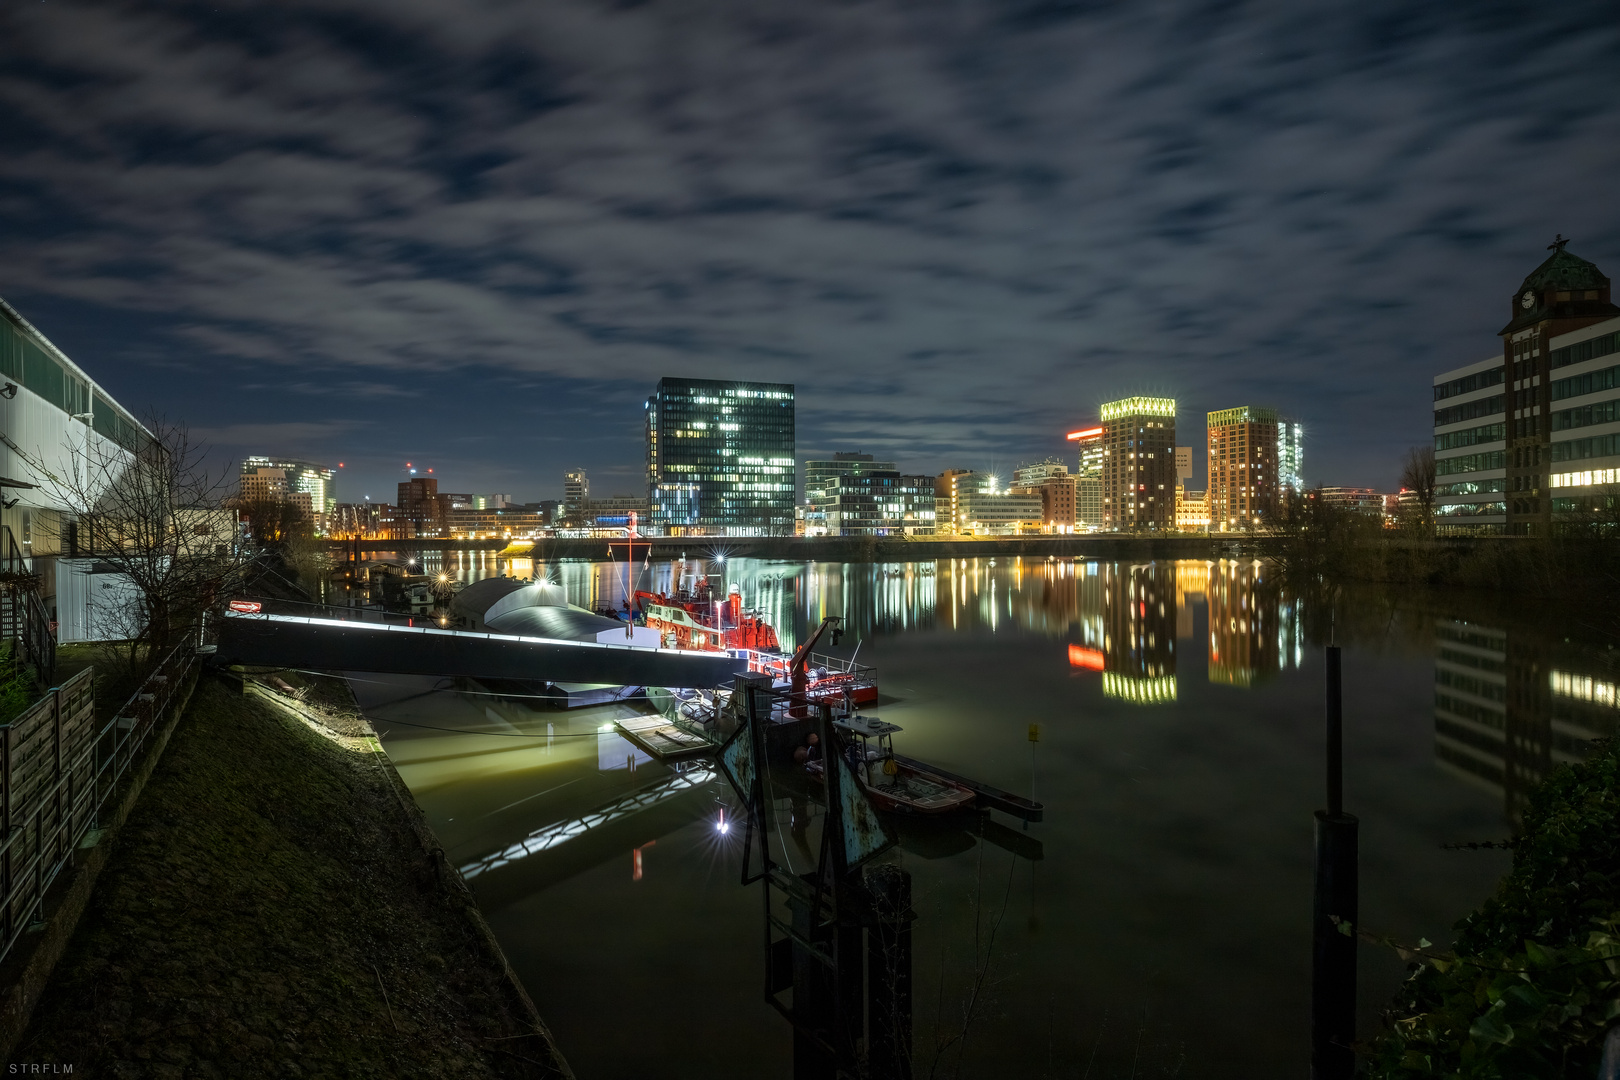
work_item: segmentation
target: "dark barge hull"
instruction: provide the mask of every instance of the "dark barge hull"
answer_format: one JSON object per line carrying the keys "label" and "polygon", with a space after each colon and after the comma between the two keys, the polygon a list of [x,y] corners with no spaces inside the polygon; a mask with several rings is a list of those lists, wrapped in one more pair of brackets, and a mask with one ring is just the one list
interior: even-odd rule
{"label": "dark barge hull", "polygon": [[975,794],[977,805],[999,810],[1029,822],[1041,822],[1044,816],[1044,805],[972,779],[958,775],[925,762],[895,752],[894,758],[897,762],[922,772],[928,772],[972,790]]}

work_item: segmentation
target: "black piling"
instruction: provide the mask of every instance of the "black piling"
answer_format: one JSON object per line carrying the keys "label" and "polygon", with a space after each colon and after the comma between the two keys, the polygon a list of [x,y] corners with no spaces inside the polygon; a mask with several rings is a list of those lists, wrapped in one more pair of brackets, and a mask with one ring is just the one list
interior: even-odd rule
{"label": "black piling", "polygon": [[1327,810],[1315,812],[1315,886],[1313,911],[1312,1080],[1350,1080],[1355,1072],[1356,932],[1358,921],[1358,819],[1343,812],[1342,761],[1342,700],[1341,655],[1339,647],[1331,644],[1326,650]]}
{"label": "black piling", "polygon": [[876,1080],[907,1080],[911,1079],[912,993],[911,875],[900,867],[882,863],[867,870],[865,881],[873,918],[867,934],[868,1074]]}

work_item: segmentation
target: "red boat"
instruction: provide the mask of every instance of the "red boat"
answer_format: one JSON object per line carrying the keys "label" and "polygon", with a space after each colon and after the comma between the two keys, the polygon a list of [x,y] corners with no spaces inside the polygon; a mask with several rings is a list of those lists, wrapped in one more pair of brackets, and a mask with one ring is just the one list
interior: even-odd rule
{"label": "red boat", "polygon": [[734,584],[723,601],[716,598],[706,578],[698,578],[691,590],[679,589],[672,595],[638,591],[634,594],[637,612],[644,625],[659,631],[667,645],[674,648],[708,651],[753,650],[768,652],[780,650],[779,640],[773,628],[756,614],[743,612],[740,589]]}
{"label": "red boat", "polygon": [[723,601],[716,598],[707,578],[699,576],[690,589],[682,588],[671,594],[636,591],[634,619],[659,632],[666,647],[704,651],[729,651],[747,655],[749,671],[771,675],[776,683],[787,685],[805,700],[838,702],[850,709],[875,703],[879,696],[874,669],[848,660],[809,652],[825,631],[841,620],[828,617],[792,656],[783,655],[775,629],[756,614],[743,611],[740,589],[734,583]]}

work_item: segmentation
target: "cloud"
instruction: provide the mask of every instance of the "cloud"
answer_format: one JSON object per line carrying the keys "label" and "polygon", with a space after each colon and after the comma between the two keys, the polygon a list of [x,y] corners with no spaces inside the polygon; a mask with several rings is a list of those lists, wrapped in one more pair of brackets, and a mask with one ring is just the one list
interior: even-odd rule
{"label": "cloud", "polygon": [[[579,404],[585,385],[612,385],[629,445],[589,451],[600,469],[637,461],[635,397],[666,373],[788,381],[800,386],[800,450],[910,446],[918,469],[1064,449],[1060,433],[1110,397],[1152,388],[1178,396],[1195,443],[1200,410],[1265,400],[1306,419],[1315,435],[1307,469],[1326,482],[1390,482],[1403,446],[1426,439],[1425,385],[1436,371],[1490,354],[1505,298],[1559,229],[1602,266],[1620,263],[1620,215],[1609,190],[1620,161],[1620,113],[1611,86],[1620,32],[1599,4],[1438,14],[1385,0],[1296,11],[1285,6],[723,3],[707,7],[392,3],[331,0],[225,10],[53,2],[12,13],[14,62],[0,70],[0,236],[0,291],[42,295],[81,310],[167,321],[175,367],[217,371],[216,407],[224,408],[244,365],[300,388],[381,401],[432,386],[436,409],[488,389],[456,372],[534,380]],[[490,409],[492,429],[523,437],[519,413]],[[549,423],[595,444],[601,431],[552,416]]]}
{"label": "cloud", "polygon": [[262,446],[309,446],[324,447],[361,424],[355,421],[312,422],[287,421],[283,422],[242,422],[213,426],[193,426],[188,429],[191,436],[218,447],[227,448]]}

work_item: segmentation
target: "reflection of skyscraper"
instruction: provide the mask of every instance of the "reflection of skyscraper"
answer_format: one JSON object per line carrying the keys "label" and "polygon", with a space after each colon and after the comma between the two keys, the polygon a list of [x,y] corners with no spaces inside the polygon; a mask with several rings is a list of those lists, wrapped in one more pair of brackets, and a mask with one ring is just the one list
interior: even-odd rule
{"label": "reflection of skyscraper", "polygon": [[1209,617],[1208,681],[1246,687],[1262,681],[1285,667],[1298,665],[1303,647],[1302,633],[1293,604],[1284,603],[1275,591],[1265,586],[1263,566],[1258,561],[1220,560],[1210,572],[1208,589]]}
{"label": "reflection of skyscraper", "polygon": [[1176,631],[1176,581],[1174,565],[1156,563],[1136,566],[1105,565],[1098,568],[1104,584],[1103,690],[1105,695],[1143,704],[1170,703],[1177,698],[1175,641]]}
{"label": "reflection of skyscraper", "polygon": [[1503,797],[1505,817],[1517,822],[1533,790],[1557,764],[1579,762],[1590,752],[1593,740],[1615,734],[1617,685],[1599,662],[1574,648],[1554,654],[1555,645],[1524,635],[1466,622],[1448,622],[1435,628],[1435,730],[1437,763],[1443,770]]}
{"label": "reflection of skyscraper", "polygon": [[1206,601],[1213,564],[1198,560],[1182,560],[1175,563],[1177,614],[1177,639],[1191,639],[1195,636],[1192,597],[1197,596],[1200,602]]}

